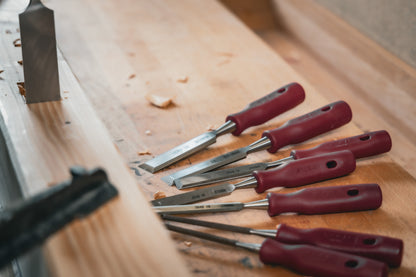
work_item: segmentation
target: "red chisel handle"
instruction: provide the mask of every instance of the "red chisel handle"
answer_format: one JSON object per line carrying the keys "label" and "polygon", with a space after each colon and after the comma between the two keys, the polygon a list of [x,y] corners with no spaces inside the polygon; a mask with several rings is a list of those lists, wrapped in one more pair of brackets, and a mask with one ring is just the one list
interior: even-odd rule
{"label": "red chisel handle", "polygon": [[262,124],[275,117],[291,109],[304,101],[305,97],[305,93],[301,85],[297,83],[291,83],[274,91],[271,93],[251,103],[241,112],[233,114],[227,116],[226,121],[231,120],[236,124],[236,128],[232,134],[236,136],[240,135],[244,130],[250,127]]}
{"label": "red chisel handle", "polygon": [[299,159],[330,152],[345,150],[350,150],[354,155],[356,159],[361,158],[367,157],[384,153],[390,151],[392,144],[390,136],[387,131],[382,130],[382,131],[371,132],[362,134],[357,136],[345,138],[333,141],[323,143],[313,148],[304,150],[295,150],[291,152],[291,156],[295,159]]}
{"label": "red chisel handle", "polygon": [[302,274],[309,276],[332,277],[383,277],[388,276],[388,267],[384,263],[374,260],[341,252],[333,251],[328,249],[307,245],[286,245],[271,239],[266,239],[262,244],[259,254],[260,260],[266,264],[278,264],[293,269]]}
{"label": "red chisel handle", "polygon": [[342,126],[349,122],[352,118],[352,113],[348,104],[343,101],[338,101],[325,106],[312,112],[290,120],[280,127],[279,128],[263,132],[262,137],[266,136],[270,140],[272,145],[268,150],[270,153],[274,153],[279,149],[287,145],[300,143],[314,137]]}
{"label": "red chisel handle", "polygon": [[306,244],[331,249],[337,251],[345,252],[356,255],[363,256],[381,261],[393,267],[397,267],[400,266],[403,254],[403,241],[400,239],[377,235],[353,232],[325,228],[303,229],[294,228],[284,224],[280,224],[277,230],[276,239],[277,241],[290,244]]}
{"label": "red chisel handle", "polygon": [[346,175],[354,171],[356,166],[356,161],[353,154],[347,150],[337,152],[329,153],[292,161],[273,170],[257,171],[253,172],[253,176],[256,178],[257,186],[255,189],[257,193],[261,193],[273,187],[296,187]]}
{"label": "red chisel handle", "polygon": [[361,184],[355,185],[311,188],[303,189],[293,193],[283,194],[279,193],[270,193],[267,195],[268,201],[268,212],[270,216],[274,216],[283,213],[293,212],[303,214],[317,214],[343,212],[358,211],[376,209],[381,206],[382,200],[382,193],[380,187],[376,184]]}

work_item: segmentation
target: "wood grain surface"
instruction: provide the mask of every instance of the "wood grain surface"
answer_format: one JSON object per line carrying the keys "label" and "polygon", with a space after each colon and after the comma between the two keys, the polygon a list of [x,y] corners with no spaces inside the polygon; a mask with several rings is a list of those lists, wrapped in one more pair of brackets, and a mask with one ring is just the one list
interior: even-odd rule
{"label": "wood grain surface", "polygon": [[[279,126],[289,119],[330,103],[258,37],[216,1],[140,1],[126,0],[114,1],[80,0],[66,1],[50,0],[46,4],[55,10],[58,44],[76,77],[131,171],[136,175],[136,187],[140,189],[147,200],[152,200],[155,191],[162,191],[168,195],[178,194],[177,188],[167,186],[160,178],[193,164],[248,144],[260,138],[263,131]],[[405,255],[401,268],[390,270],[390,276],[416,276],[416,268],[413,262],[416,256],[415,222],[416,194],[415,180],[385,154],[360,161],[355,172],[349,176],[312,185],[310,187],[376,182],[383,188],[383,206],[375,211],[311,216],[287,215],[270,218],[264,210],[247,210],[233,213],[204,215],[197,218],[257,228],[274,228],[279,222],[302,228],[326,227],[385,235],[401,238],[405,241]],[[154,175],[138,168],[139,164],[205,131],[210,126],[219,126],[228,114],[239,111],[248,103],[283,85],[295,81],[301,83],[306,90],[306,99],[303,104],[262,126],[251,128],[237,138],[230,135],[221,137],[215,145]],[[295,272],[276,266],[263,266],[256,254],[177,234],[171,235],[189,270],[196,276],[298,276]],[[238,165],[262,161],[269,161],[288,156],[290,150],[310,147],[327,140],[355,135],[364,132],[351,123],[339,129],[294,147],[287,147],[274,155],[264,152],[252,154]],[[216,200],[222,202],[264,199],[265,193],[257,194],[251,189],[235,191],[232,195]],[[149,93],[174,97],[175,104],[166,109],[160,109],[149,104],[144,96]],[[120,257],[121,252],[111,253],[103,241],[99,248],[105,254],[108,267],[128,270],[134,266],[112,262],[111,257]],[[88,264],[78,260],[80,267],[92,274],[101,272],[97,261]],[[81,223],[75,226],[77,239],[96,230]],[[249,242],[261,242],[262,238],[224,233],[225,236]],[[98,222],[110,220],[125,214],[99,214]],[[137,222],[116,226],[120,233]],[[56,254],[53,259],[67,262],[64,255]],[[130,245],[120,244],[118,251],[126,247],[132,252]],[[77,91],[68,90],[68,99]],[[137,197],[127,191],[129,200]],[[188,82],[177,82],[185,76]],[[151,155],[138,155],[148,150]],[[375,130],[370,126],[365,126],[365,130]],[[282,192],[290,192],[298,189],[286,189]],[[122,200],[110,205],[122,205]],[[191,246],[186,246],[185,241],[192,242]],[[70,245],[58,245],[64,249]]]}

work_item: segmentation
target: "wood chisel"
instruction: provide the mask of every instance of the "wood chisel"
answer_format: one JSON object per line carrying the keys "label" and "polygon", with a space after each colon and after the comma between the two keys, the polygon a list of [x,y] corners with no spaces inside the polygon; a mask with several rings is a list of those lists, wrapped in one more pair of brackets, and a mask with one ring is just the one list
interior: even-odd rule
{"label": "wood chisel", "polygon": [[254,187],[257,193],[261,193],[271,188],[278,187],[284,187],[288,188],[301,186],[346,175],[354,171],[356,164],[354,156],[350,151],[345,150],[339,152],[329,153],[302,159],[290,162],[285,165],[273,170],[263,171],[255,171],[250,178],[236,184],[232,184],[226,183],[172,196],[154,200],[151,203],[155,206],[179,205],[202,201],[207,199],[214,198],[230,194],[236,189],[243,188],[249,188]]}
{"label": "wood chisel", "polygon": [[360,135],[323,143],[313,148],[302,150],[295,150],[291,152],[289,157],[272,162],[258,163],[235,167],[188,176],[175,180],[175,183],[178,189],[182,189],[199,186],[231,180],[249,176],[255,171],[260,171],[279,166],[286,162],[325,153],[346,150],[350,150],[354,155],[356,159],[377,155],[390,151],[392,144],[390,136],[387,131],[381,130],[382,131],[369,132]]}
{"label": "wood chisel", "polygon": [[260,260],[265,264],[278,265],[286,267],[299,273],[308,276],[333,277],[383,277],[388,276],[388,268],[386,264],[375,260],[359,256],[310,245],[295,245],[285,244],[272,239],[266,239],[261,244],[247,243],[185,228],[166,223],[164,224],[169,230],[220,243],[241,248],[259,253]]}
{"label": "wood chisel", "polygon": [[290,120],[280,127],[275,129],[263,132],[262,138],[247,146],[227,153],[195,165],[162,178],[162,180],[172,186],[177,179],[191,175],[206,172],[245,158],[248,154],[266,149],[271,153],[275,153],[279,149],[287,145],[300,143],[319,135],[342,126],[349,122],[352,117],[352,113],[348,104],[343,101],[339,101],[330,104],[304,115]]}
{"label": "wood chisel", "polygon": [[403,240],[385,236],[324,228],[302,229],[292,227],[286,224],[279,224],[276,229],[256,229],[213,222],[205,221],[182,217],[167,215],[161,215],[164,220],[177,222],[239,233],[257,235],[272,238],[277,241],[288,244],[306,244],[361,256],[377,260],[385,263],[392,267],[399,267],[401,263],[403,255]]}
{"label": "wood chisel", "polygon": [[329,187],[307,188],[291,193],[268,193],[267,198],[260,200],[247,203],[237,202],[184,205],[158,206],[154,206],[153,210],[160,214],[181,214],[200,213],[223,212],[239,211],[245,208],[267,208],[269,216],[275,216],[283,213],[318,214],[368,210],[371,209],[376,209],[381,206],[382,200],[382,195],[380,187],[376,184],[359,184],[357,185],[337,186]]}
{"label": "wood chisel", "polygon": [[152,173],[156,172],[174,163],[199,151],[216,142],[216,137],[232,132],[233,136],[238,136],[245,130],[250,127],[260,125],[277,116],[293,108],[303,102],[305,98],[305,94],[303,88],[297,83],[290,83],[255,101],[249,104],[245,109],[238,113],[228,115],[224,124],[215,130],[205,133],[190,140],[140,165],[140,167]]}
{"label": "wood chisel", "polygon": [[49,101],[57,101],[61,99],[60,94],[57,54],[55,33],[54,16],[53,11],[43,6],[40,0],[31,0],[26,10],[19,15],[20,31],[22,46],[22,50],[24,77],[25,82],[24,86],[26,91],[26,103],[35,103]]}

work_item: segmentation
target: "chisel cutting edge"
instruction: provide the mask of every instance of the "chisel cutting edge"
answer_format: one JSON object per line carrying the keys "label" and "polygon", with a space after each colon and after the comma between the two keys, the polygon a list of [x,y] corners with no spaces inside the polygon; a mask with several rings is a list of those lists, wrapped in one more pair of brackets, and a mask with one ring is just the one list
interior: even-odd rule
{"label": "chisel cutting edge", "polygon": [[203,162],[177,172],[171,175],[163,177],[162,180],[172,186],[177,179],[194,174],[206,172],[236,161],[244,158],[251,153],[266,149],[271,153],[275,153],[279,149],[287,145],[300,143],[314,137],[342,126],[349,122],[352,118],[352,113],[348,104],[343,101],[339,101],[330,104],[304,115],[290,120],[280,127],[275,129],[263,132],[262,138],[248,146],[235,150]]}
{"label": "chisel cutting edge", "polygon": [[387,131],[381,129],[380,131],[370,132],[355,136],[327,142],[321,144],[313,148],[302,150],[294,150],[291,152],[289,157],[271,162],[258,163],[235,167],[200,174],[192,175],[177,179],[175,183],[178,189],[182,189],[216,183],[249,176],[255,171],[259,171],[264,170],[282,165],[290,161],[321,154],[326,153],[345,150],[350,150],[354,155],[356,159],[377,155],[390,151],[392,144],[390,136]]}
{"label": "chisel cutting edge", "polygon": [[303,88],[298,83],[291,83],[274,91],[271,93],[249,104],[243,111],[234,114],[228,115],[224,124],[215,130],[205,133],[190,140],[140,165],[140,167],[152,173],[156,172],[174,163],[199,151],[216,142],[216,137],[232,132],[233,135],[238,136],[245,130],[250,127],[260,125],[277,116],[291,109],[304,101],[305,95]]}
{"label": "chisel cutting edge", "polygon": [[278,187],[296,187],[346,175],[354,171],[356,164],[354,156],[350,151],[346,150],[339,152],[329,153],[302,159],[290,162],[276,169],[267,171],[254,171],[253,176],[236,184],[222,184],[172,196],[154,200],[150,203],[155,206],[174,205],[186,204],[196,202],[229,194],[236,189],[242,188],[255,187],[256,192],[261,193],[271,188]]}
{"label": "chisel cutting edge", "polygon": [[267,208],[269,216],[275,216],[284,213],[317,214],[367,210],[372,209],[376,209],[381,206],[382,200],[382,195],[380,187],[376,184],[361,184],[359,185],[354,185],[327,187],[307,188],[295,192],[283,194],[281,193],[268,193],[267,198],[262,200],[245,203],[240,202],[218,203],[189,205],[156,206],[152,209],[159,214],[180,214],[199,213],[220,212],[239,211],[245,208]]}

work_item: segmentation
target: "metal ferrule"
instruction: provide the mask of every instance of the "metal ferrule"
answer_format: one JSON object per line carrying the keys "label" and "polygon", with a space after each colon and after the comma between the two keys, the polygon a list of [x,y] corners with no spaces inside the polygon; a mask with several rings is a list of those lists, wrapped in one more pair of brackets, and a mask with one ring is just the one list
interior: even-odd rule
{"label": "metal ferrule", "polygon": [[249,178],[244,180],[236,184],[234,184],[234,186],[236,189],[239,188],[256,187],[257,185],[257,181],[255,177],[251,177]]}
{"label": "metal ferrule", "polygon": [[251,231],[250,229],[250,234],[253,234],[265,237],[269,237],[274,238],[276,236],[277,230],[269,230],[265,229],[267,230],[252,229]]}
{"label": "metal ferrule", "polygon": [[215,130],[215,132],[216,136],[220,136],[224,134],[232,132],[236,129],[236,125],[233,121],[229,120]]}
{"label": "metal ferrule", "polygon": [[247,154],[254,152],[255,152],[269,148],[271,146],[271,142],[269,138],[265,137],[262,137],[262,138],[253,143],[248,146]]}
{"label": "metal ferrule", "polygon": [[264,199],[260,200],[247,203],[244,203],[244,208],[268,208],[269,204],[268,199]]}
{"label": "metal ferrule", "polygon": [[261,247],[261,245],[260,244],[248,243],[240,242],[236,242],[235,246],[243,248],[249,250],[259,252]]}

